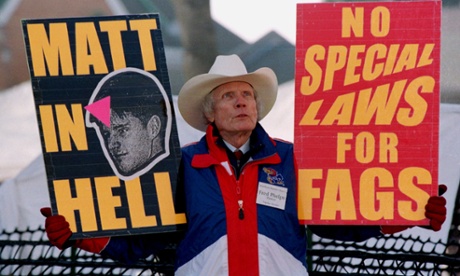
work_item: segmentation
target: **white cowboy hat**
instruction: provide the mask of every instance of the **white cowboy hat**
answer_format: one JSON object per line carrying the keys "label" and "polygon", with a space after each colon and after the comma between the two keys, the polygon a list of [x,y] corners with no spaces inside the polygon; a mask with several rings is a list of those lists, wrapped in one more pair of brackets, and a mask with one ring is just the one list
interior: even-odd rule
{"label": "white cowboy hat", "polygon": [[178,107],[181,114],[187,123],[196,129],[206,132],[207,124],[203,116],[202,105],[205,96],[215,88],[222,84],[234,81],[243,81],[251,84],[254,89],[257,93],[258,99],[261,104],[259,112],[259,119],[263,118],[269,113],[275,102],[277,95],[278,84],[276,76],[272,69],[265,67],[259,69],[249,74],[244,64],[237,55],[221,56],[216,56],[216,60],[207,74],[203,74],[193,77],[184,84],[179,93],[178,100]]}

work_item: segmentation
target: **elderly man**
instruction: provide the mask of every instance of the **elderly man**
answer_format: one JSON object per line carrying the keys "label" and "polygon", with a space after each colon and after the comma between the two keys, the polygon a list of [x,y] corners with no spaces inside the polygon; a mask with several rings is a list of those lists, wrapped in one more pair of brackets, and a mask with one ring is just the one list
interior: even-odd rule
{"label": "elderly man", "polygon": [[[180,111],[187,123],[207,134],[198,142],[183,148],[179,181],[184,191],[188,227],[177,248],[176,275],[306,275],[306,228],[298,223],[296,202],[297,196],[297,183],[292,144],[271,138],[258,122],[269,112],[275,102],[277,91],[277,80],[272,70],[265,67],[248,74],[242,61],[235,55],[218,57],[208,74],[199,75],[189,80],[180,91],[178,103]],[[152,235],[104,238],[77,241],[79,247],[130,263],[155,252],[160,246],[160,239]],[[404,229],[399,227],[322,227],[311,228],[328,237],[359,241],[386,233],[392,233]],[[445,200],[441,197],[432,197],[427,205],[427,216],[438,231],[445,218]],[[267,185],[274,185],[283,195],[281,204],[274,207],[257,201],[257,194],[265,191]],[[53,232],[47,231],[51,241]],[[275,182],[273,175],[278,175]]]}

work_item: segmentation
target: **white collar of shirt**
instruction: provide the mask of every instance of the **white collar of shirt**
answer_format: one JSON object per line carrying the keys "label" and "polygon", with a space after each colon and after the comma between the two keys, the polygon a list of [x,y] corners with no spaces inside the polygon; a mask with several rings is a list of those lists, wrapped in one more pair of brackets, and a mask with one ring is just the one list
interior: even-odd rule
{"label": "white collar of shirt", "polygon": [[[249,151],[250,147],[250,139],[249,139],[238,149],[241,150],[243,154],[245,154]],[[230,150],[230,151],[234,152],[239,148],[237,148],[233,146],[229,143],[224,140],[223,141],[225,144]]]}

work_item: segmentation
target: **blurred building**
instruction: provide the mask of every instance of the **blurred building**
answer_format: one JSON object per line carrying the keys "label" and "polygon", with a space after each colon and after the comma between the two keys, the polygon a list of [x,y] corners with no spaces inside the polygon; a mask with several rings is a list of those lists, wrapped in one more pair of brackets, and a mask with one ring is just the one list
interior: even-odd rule
{"label": "blurred building", "polygon": [[[0,91],[25,81],[29,80],[29,76],[22,32],[21,19],[66,17],[99,16],[144,13],[160,13],[160,18],[171,85],[173,94],[177,94],[184,81],[183,64],[183,49],[180,39],[180,29],[172,1],[156,0],[85,0],[73,1],[51,0],[0,0]],[[295,46],[273,31],[254,43],[249,44],[242,39],[219,24],[214,22],[217,52],[221,54],[237,53],[241,57],[247,66],[249,71],[265,66],[271,67],[277,75],[280,83],[284,83],[294,78],[294,68]],[[460,55],[458,54],[460,43],[460,0],[443,0],[441,42],[441,102],[448,103],[460,103]]]}
{"label": "blurred building", "polygon": [[57,16],[61,17],[82,16],[110,15],[115,12],[108,6],[105,1],[93,1],[89,0],[73,1],[46,0],[44,1],[22,0],[16,0],[12,1],[6,0],[0,2],[0,90],[7,88],[24,81],[29,80],[29,73],[27,65],[22,29],[21,19],[54,17]]}
{"label": "blurred building", "polygon": [[[180,39],[180,29],[176,17],[174,7],[171,1],[157,0],[146,1],[140,0],[83,0],[73,1],[51,0],[0,0],[0,91],[25,81],[29,80],[29,74],[23,40],[21,19],[41,18],[102,16],[126,14],[149,13],[159,13],[171,85],[173,94],[177,94],[184,81],[183,69],[183,50]],[[281,84],[294,78],[294,60],[295,50],[293,45],[275,32],[271,32],[253,44],[249,44],[219,24],[214,21],[214,30],[217,38],[216,45],[218,54],[226,54],[235,53],[239,55],[247,65],[249,71],[265,66],[271,67],[277,75]]]}

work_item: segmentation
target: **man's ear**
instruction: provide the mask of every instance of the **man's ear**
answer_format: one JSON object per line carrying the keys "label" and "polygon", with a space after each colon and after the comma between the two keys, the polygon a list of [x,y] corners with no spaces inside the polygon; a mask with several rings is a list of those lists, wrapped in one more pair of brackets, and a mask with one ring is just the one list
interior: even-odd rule
{"label": "man's ear", "polygon": [[214,117],[214,113],[212,112],[210,113],[204,113],[204,117],[206,118],[209,123],[213,123],[215,118]]}
{"label": "man's ear", "polygon": [[147,124],[147,130],[151,138],[155,138],[160,133],[161,127],[161,122],[160,118],[156,115],[153,115],[150,119]]}

